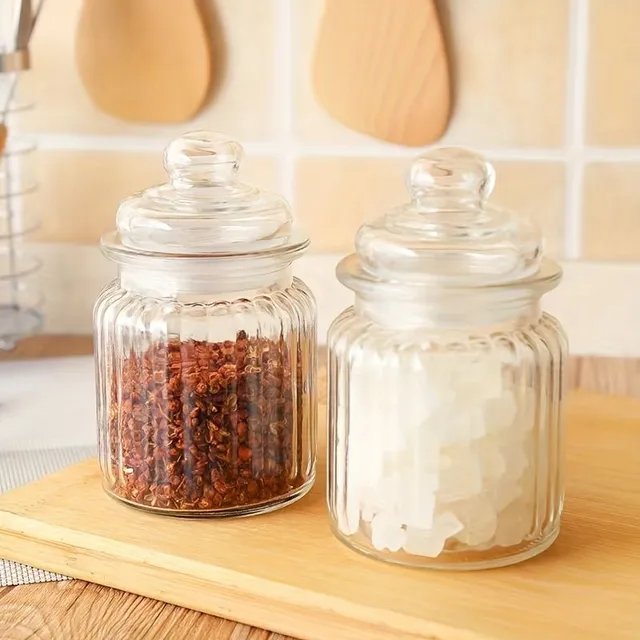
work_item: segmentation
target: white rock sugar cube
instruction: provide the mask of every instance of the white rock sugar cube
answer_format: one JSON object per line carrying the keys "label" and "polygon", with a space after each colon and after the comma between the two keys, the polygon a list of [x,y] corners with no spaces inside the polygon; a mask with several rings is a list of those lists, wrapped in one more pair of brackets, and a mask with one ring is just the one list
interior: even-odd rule
{"label": "white rock sugar cube", "polygon": [[434,558],[440,555],[444,549],[447,540],[455,535],[462,529],[462,525],[452,512],[446,512],[437,516],[431,529],[424,529],[413,527],[407,528],[406,539],[403,545],[403,549],[410,554]]}
{"label": "white rock sugar cube", "polygon": [[406,531],[402,528],[401,524],[394,515],[379,513],[374,516],[371,525],[372,532],[371,541],[373,545],[377,550],[382,551],[386,549],[393,552],[397,551],[402,547],[406,540]]}
{"label": "white rock sugar cube", "polygon": [[435,477],[437,483],[437,474],[439,467],[441,440],[437,428],[437,424],[429,419],[424,419],[417,424],[411,438],[409,438],[407,444],[411,452],[414,468],[414,472],[425,478],[431,477]]}
{"label": "white rock sugar cube", "polygon": [[[388,416],[389,406],[394,407],[397,402],[393,389],[386,382],[384,374],[385,370],[376,354],[366,354],[361,351],[354,355],[351,365],[351,379],[348,424],[347,462],[348,486],[374,484],[382,473],[383,456],[388,436]],[[377,399],[377,405],[373,399]]]}
{"label": "white rock sugar cube", "polygon": [[492,433],[498,432],[509,428],[513,426],[518,414],[518,406],[515,396],[512,391],[505,391],[500,396],[487,399],[484,406],[484,415],[487,432]]}
{"label": "white rock sugar cube", "polygon": [[413,486],[408,488],[405,494],[400,497],[396,513],[402,524],[408,527],[416,527],[422,529],[429,529],[433,526],[436,506],[436,498],[433,491],[427,492],[420,492]]}
{"label": "white rock sugar cube", "polygon": [[441,467],[440,484],[437,494],[437,500],[440,505],[466,499],[479,494],[482,489],[482,470],[479,455],[468,446],[462,445],[445,449],[441,455]]}
{"label": "white rock sugar cube", "polygon": [[513,502],[498,515],[498,523],[494,541],[496,545],[506,547],[520,544],[532,530],[533,526],[533,514],[534,510],[532,504],[521,500]]}
{"label": "white rock sugar cube", "polygon": [[471,547],[482,545],[490,541],[493,537],[496,531],[497,525],[497,515],[495,507],[489,502],[479,498],[475,498],[452,506],[455,515],[462,524],[464,528],[455,535],[458,541]]}
{"label": "white rock sugar cube", "polygon": [[494,355],[483,354],[478,356],[473,356],[468,359],[458,360],[458,368],[453,378],[456,391],[456,395],[468,398],[477,402],[481,402],[487,399],[501,396],[503,389],[502,361]]}
{"label": "white rock sugar cube", "polygon": [[487,484],[482,494],[483,499],[491,503],[497,512],[501,511],[514,501],[519,499],[523,494],[523,489],[520,483],[508,480],[504,481],[494,481]]}
{"label": "white rock sugar cube", "polygon": [[485,433],[485,417],[480,405],[476,406],[470,403],[468,398],[456,398],[449,402],[441,404],[432,416],[432,423],[443,447],[467,443],[475,439],[481,438]]}
{"label": "white rock sugar cube", "polygon": [[367,522],[371,522],[377,512],[376,507],[369,502],[363,502],[361,506],[361,516],[363,520]]}
{"label": "white rock sugar cube", "polygon": [[382,512],[391,513],[395,512],[400,496],[404,494],[406,483],[400,471],[396,473],[382,477],[377,483],[367,486],[363,491],[361,495],[362,503],[368,505],[377,512]]}
{"label": "white rock sugar cube", "polygon": [[478,453],[484,481],[496,480],[502,477],[506,472],[507,464],[501,449],[502,442],[499,437],[488,436],[475,443]]}
{"label": "white rock sugar cube", "polygon": [[477,440],[483,438],[487,432],[487,425],[484,411],[482,406],[478,406],[470,409],[468,414],[469,424],[469,436],[471,440]]}
{"label": "white rock sugar cube", "polygon": [[522,442],[507,442],[502,448],[502,454],[506,462],[505,480],[515,481],[522,477],[524,471],[529,467],[529,459],[526,453]]}

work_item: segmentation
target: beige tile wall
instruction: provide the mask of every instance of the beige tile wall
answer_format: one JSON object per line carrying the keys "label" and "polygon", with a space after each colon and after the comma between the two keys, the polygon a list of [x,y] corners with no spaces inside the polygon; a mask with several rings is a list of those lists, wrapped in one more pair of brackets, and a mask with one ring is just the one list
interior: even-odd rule
{"label": "beige tile wall", "polygon": [[[198,128],[220,129],[243,141],[249,157],[243,169],[247,178],[291,197],[297,216],[312,233],[314,251],[350,251],[358,224],[404,199],[404,174],[417,150],[394,147],[357,135],[331,120],[313,98],[309,70],[324,0],[210,0],[221,21],[226,50],[225,75],[219,94],[193,123],[164,127],[125,124],[97,111],[86,96],[74,66],[74,33],[82,0],[47,0],[32,46],[34,68],[22,80],[19,97],[38,106],[20,119],[19,128],[35,136],[40,146],[38,164],[42,186],[36,204],[43,221],[38,241],[92,244],[113,224],[118,200],[163,178],[161,151],[166,142],[183,130]],[[640,1],[630,0],[443,0],[439,1],[454,72],[455,110],[443,142],[473,146],[495,160],[499,178],[493,200],[533,215],[545,231],[549,250],[558,257],[600,260],[640,260],[640,42],[635,25],[640,21]]]}
{"label": "beige tile wall", "polygon": [[635,0],[591,0],[591,20],[589,26],[589,68],[587,102],[587,140],[588,144],[622,147],[640,146],[640,85],[639,81],[640,41],[637,28],[640,17],[640,3]]}
{"label": "beige tile wall", "polygon": [[584,220],[583,253],[586,258],[596,260],[609,259],[612,255],[623,260],[640,261],[640,171],[640,162],[622,164],[610,162],[611,163],[593,163],[588,166],[585,174],[584,191]]}
{"label": "beige tile wall", "polygon": [[[148,152],[48,150],[38,152],[38,171],[42,185],[35,197],[35,207],[44,213],[41,227],[33,238],[39,242],[54,242],[78,244],[91,244],[97,242],[102,234],[113,229],[118,204],[122,199],[147,186],[158,184],[166,180],[161,154]],[[277,164],[274,159],[259,157],[247,158],[242,169],[248,180],[260,184],[270,190],[278,189],[279,185]]]}
{"label": "beige tile wall", "polygon": [[[299,160],[295,177],[297,210],[301,220],[310,233],[322,250],[344,252],[352,250],[354,236],[359,226],[369,218],[384,214],[385,210],[409,198],[404,185],[404,175],[407,164],[406,159],[388,158],[347,158],[335,156],[331,157],[306,157]],[[516,208],[533,218],[546,231],[547,249],[557,255],[563,251],[563,214],[565,197],[564,166],[560,163],[538,162],[496,162],[495,167],[500,179],[491,200],[510,208]]]}

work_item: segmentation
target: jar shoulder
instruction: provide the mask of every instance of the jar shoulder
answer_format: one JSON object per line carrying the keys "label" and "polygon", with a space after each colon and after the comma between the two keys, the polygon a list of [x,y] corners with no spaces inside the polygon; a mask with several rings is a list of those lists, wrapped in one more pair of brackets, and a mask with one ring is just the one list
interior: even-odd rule
{"label": "jar shoulder", "polygon": [[317,308],[315,299],[308,286],[299,279],[293,279],[289,286],[248,297],[235,297],[231,300],[197,300],[174,298],[163,298],[145,295],[124,288],[119,280],[114,280],[103,289],[94,307],[94,330],[100,342],[102,336],[109,343],[133,339],[136,335],[155,336],[173,335],[200,340],[234,340],[240,330],[248,334],[274,337],[300,332],[316,342]]}
{"label": "jar shoulder", "polygon": [[555,316],[545,312],[529,322],[506,328],[480,328],[472,330],[418,329],[404,330],[381,325],[358,312],[355,306],[350,306],[336,317],[329,329],[328,341],[329,347],[340,345],[344,347],[357,345],[382,351],[404,349],[415,347],[423,351],[445,351],[449,349],[457,351],[468,351],[485,350],[493,346],[516,348],[536,342],[543,342],[553,352],[565,355],[568,351],[568,338],[563,326]]}
{"label": "jar shoulder", "polygon": [[123,286],[119,278],[115,278],[105,285],[99,294],[94,305],[94,312],[101,307],[109,306],[116,301],[130,302],[135,301],[147,307],[154,304],[163,305],[170,305],[176,308],[184,307],[190,309],[199,306],[209,307],[220,306],[231,308],[236,305],[245,306],[254,302],[262,302],[267,301],[277,305],[287,301],[291,301],[303,306],[315,313],[317,308],[317,304],[314,294],[304,281],[294,277],[289,286],[268,291],[244,295],[240,292],[234,295],[233,299],[225,299],[218,297],[209,299],[201,296],[197,298],[168,296],[164,297],[141,293],[130,290]]}

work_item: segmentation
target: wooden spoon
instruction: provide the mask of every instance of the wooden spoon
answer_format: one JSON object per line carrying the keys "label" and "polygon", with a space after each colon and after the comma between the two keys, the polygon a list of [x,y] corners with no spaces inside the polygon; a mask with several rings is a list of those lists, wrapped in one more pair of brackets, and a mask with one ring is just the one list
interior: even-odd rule
{"label": "wooden spoon", "polygon": [[199,0],[84,0],[76,37],[76,61],[81,79],[90,97],[98,108],[122,120],[153,123],[175,123],[189,120],[201,109],[208,96],[212,80],[211,48]]}
{"label": "wooden spoon", "polygon": [[445,131],[450,115],[450,84],[448,64],[442,32],[434,0],[327,0],[317,41],[313,75],[316,98],[334,118],[354,130],[389,142],[411,146],[422,146],[436,141]]}
{"label": "wooden spoon", "polygon": [[5,144],[7,136],[7,131],[6,126],[2,123],[0,123],[0,157],[1,157],[4,151]]}

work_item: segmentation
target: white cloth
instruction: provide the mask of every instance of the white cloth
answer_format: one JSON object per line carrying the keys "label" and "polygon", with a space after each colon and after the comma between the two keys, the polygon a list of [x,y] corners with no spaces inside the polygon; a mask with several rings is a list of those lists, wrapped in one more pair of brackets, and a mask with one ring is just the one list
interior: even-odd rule
{"label": "white cloth", "polygon": [[[34,360],[0,363],[0,493],[33,481],[67,466],[95,455],[96,449],[94,363],[91,357]],[[67,577],[6,560],[0,559],[0,586],[6,586],[63,580]]]}

